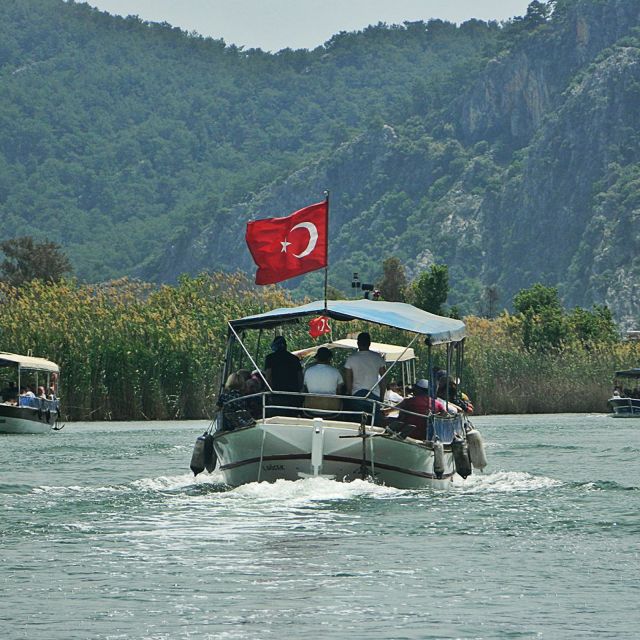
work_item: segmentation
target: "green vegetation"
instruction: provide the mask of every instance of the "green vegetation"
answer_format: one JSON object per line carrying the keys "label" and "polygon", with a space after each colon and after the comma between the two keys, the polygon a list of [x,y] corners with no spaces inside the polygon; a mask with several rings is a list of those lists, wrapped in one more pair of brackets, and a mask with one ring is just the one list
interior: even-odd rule
{"label": "green vegetation", "polygon": [[24,283],[37,279],[47,282],[55,282],[72,273],[71,264],[59,245],[51,242],[36,242],[30,235],[0,242],[0,251],[5,255],[5,259],[0,263],[0,280],[17,287]]}
{"label": "green vegetation", "polygon": [[[0,283],[0,342],[4,350],[48,357],[62,366],[61,391],[65,420],[102,420],[201,418],[211,416],[219,386],[228,320],[291,303],[281,290],[273,287],[255,288],[241,275],[216,274],[182,277],[177,286],[155,286],[122,279],[97,287],[66,281],[47,283],[37,280],[17,288]],[[640,361],[640,343],[621,343],[614,334],[614,326],[604,310],[561,312],[566,333],[561,344],[549,349],[532,349],[526,342],[527,315],[504,313],[496,320],[465,317],[468,329],[465,389],[473,399],[478,413],[605,411],[613,370],[632,367]],[[292,350],[310,344],[305,322],[285,329]],[[406,336],[391,328],[375,327],[373,339],[384,342],[406,342]],[[332,323],[334,339],[365,329],[363,323]],[[426,347],[419,342],[415,343],[421,375],[426,375]],[[262,363],[269,341],[263,338],[258,363]],[[251,366],[242,353],[237,351],[239,366]],[[254,335],[248,343],[253,353],[258,346]],[[519,298],[531,299],[532,290]],[[540,319],[542,334],[545,321]]]}
{"label": "green vegetation", "polygon": [[[329,283],[341,291],[349,286],[351,273],[358,270],[369,283],[382,280],[384,259],[396,255],[412,280],[429,263],[449,265],[450,303],[463,315],[487,311],[487,287],[495,287],[505,301],[538,280],[556,286],[565,305],[607,304],[618,321],[633,325],[640,309],[634,286],[640,276],[639,196],[640,134],[637,111],[640,83],[640,36],[637,0],[534,0],[524,15],[500,25],[472,19],[458,26],[438,20],[372,26],[355,33],[340,33],[316,49],[268,54],[185,33],[168,25],[109,16],[84,4],[59,0],[6,0],[0,4],[0,235],[4,239],[29,235],[61,245],[81,282],[98,282],[127,275],[155,282],[176,282],[181,273],[252,270],[243,239],[248,218],[287,214],[331,191]],[[323,280],[312,274],[288,284],[296,297],[320,296]]]}
{"label": "green vegetation", "polygon": [[151,285],[122,280],[95,287],[69,281],[47,284],[37,280],[19,289],[0,283],[0,342],[3,350],[51,358],[62,367],[61,391],[66,419],[93,420],[204,418],[211,414],[219,383],[219,374],[228,319],[286,304],[287,300],[282,292],[270,287],[257,290],[242,276],[214,274],[182,278],[176,287]]}

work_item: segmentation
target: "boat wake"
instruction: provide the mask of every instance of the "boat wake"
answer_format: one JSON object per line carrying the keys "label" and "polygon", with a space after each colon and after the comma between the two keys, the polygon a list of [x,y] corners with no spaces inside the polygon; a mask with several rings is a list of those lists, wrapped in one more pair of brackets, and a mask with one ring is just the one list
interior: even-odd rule
{"label": "boat wake", "polygon": [[526,472],[506,471],[498,471],[493,473],[483,474],[475,474],[464,480],[456,478],[453,485],[457,493],[506,493],[536,491],[561,486],[561,482],[552,478],[541,476],[536,476]]}

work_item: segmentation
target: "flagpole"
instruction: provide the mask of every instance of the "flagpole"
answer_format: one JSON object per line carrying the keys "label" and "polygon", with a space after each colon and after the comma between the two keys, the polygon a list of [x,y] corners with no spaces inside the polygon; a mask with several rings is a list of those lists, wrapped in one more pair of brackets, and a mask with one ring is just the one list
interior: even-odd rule
{"label": "flagpole", "polygon": [[326,262],[324,278],[324,306],[326,312],[327,310],[327,301],[328,279],[328,269],[329,261],[328,261],[329,243],[329,190],[325,190],[326,207],[327,215],[327,220],[325,238],[325,250]]}

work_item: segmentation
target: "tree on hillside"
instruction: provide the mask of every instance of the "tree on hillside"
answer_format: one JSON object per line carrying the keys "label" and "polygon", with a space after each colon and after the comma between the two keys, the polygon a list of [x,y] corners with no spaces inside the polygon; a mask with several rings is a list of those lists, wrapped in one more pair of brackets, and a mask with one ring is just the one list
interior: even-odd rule
{"label": "tree on hillside", "polygon": [[497,309],[497,304],[500,298],[498,289],[496,285],[486,286],[484,293],[484,303],[485,313],[488,318],[492,318],[495,317]]}
{"label": "tree on hillside", "polygon": [[592,311],[577,307],[570,312],[567,319],[569,325],[575,338],[584,348],[588,349],[597,344],[611,344],[617,342],[619,338],[618,330],[611,313],[607,306],[594,305]]}
{"label": "tree on hillside", "polygon": [[513,301],[515,310],[520,314],[523,344],[526,349],[532,351],[548,351],[560,348],[567,335],[567,329],[565,321],[564,312],[559,296],[557,288],[550,287],[537,283],[528,289],[523,289],[515,296]]}
{"label": "tree on hillside", "polygon": [[416,306],[426,311],[439,315],[443,315],[443,306],[446,302],[448,295],[449,288],[448,275],[448,269],[447,265],[443,265],[433,264],[428,271],[423,271],[411,285],[410,289],[412,302]]}
{"label": "tree on hillside", "polygon": [[38,279],[48,282],[55,282],[72,273],[71,263],[58,244],[51,242],[36,242],[30,235],[0,242],[0,250],[6,257],[0,265],[0,280],[17,287],[33,280]]}
{"label": "tree on hillside", "polygon": [[515,295],[513,302],[516,311],[523,314],[531,312],[535,314],[541,312],[546,309],[553,309],[562,310],[562,307],[557,288],[550,287],[537,283],[531,287],[522,290]]}
{"label": "tree on hillside", "polygon": [[394,257],[390,257],[383,261],[383,275],[377,287],[380,291],[382,298],[387,301],[395,301],[404,302],[406,293],[407,281],[404,267],[398,258]]}

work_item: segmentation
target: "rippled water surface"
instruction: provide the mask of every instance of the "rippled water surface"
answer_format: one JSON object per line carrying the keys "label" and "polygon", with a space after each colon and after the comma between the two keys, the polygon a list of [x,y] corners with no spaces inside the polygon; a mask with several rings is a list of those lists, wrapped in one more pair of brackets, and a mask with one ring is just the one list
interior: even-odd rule
{"label": "rippled water surface", "polygon": [[323,479],[249,485],[229,491],[216,473],[193,478],[188,468],[193,444],[206,422],[69,424],[61,432],[38,436],[0,436],[0,638],[9,640],[132,639],[240,639],[613,638],[640,638],[640,419],[616,420],[604,415],[488,416],[474,420],[485,437],[490,465],[486,472],[456,484],[448,491],[403,491],[362,482],[343,484]]}

